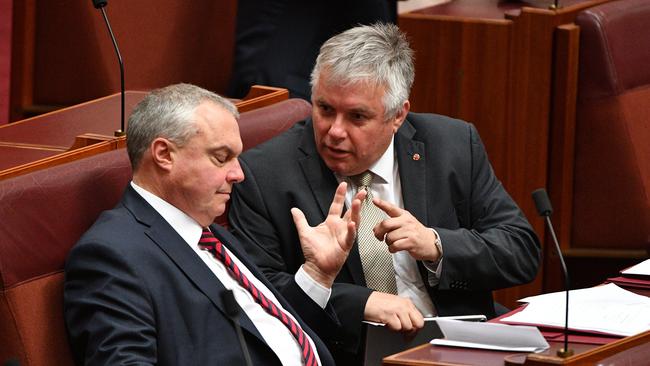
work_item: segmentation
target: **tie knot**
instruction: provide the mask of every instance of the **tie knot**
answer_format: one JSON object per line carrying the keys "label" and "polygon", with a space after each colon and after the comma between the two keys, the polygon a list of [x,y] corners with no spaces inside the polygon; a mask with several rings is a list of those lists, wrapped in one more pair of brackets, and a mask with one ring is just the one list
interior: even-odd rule
{"label": "tie knot", "polygon": [[358,188],[367,187],[371,184],[372,180],[372,173],[368,170],[367,170],[362,173],[352,176],[349,177],[350,181]]}

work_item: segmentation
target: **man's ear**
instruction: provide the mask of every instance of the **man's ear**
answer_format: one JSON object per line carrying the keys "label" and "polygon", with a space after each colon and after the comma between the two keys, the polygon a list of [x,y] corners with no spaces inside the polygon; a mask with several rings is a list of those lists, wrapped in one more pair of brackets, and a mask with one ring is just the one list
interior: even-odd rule
{"label": "man's ear", "polygon": [[168,171],[172,169],[174,159],[173,155],[177,147],[170,141],[164,138],[159,137],[152,142],[150,152],[151,150],[152,159],[155,165],[164,170]]}
{"label": "man's ear", "polygon": [[393,123],[393,133],[396,133],[403,123],[410,109],[410,102],[411,101],[407,100],[403,103],[402,107],[395,117],[395,118],[392,123]]}

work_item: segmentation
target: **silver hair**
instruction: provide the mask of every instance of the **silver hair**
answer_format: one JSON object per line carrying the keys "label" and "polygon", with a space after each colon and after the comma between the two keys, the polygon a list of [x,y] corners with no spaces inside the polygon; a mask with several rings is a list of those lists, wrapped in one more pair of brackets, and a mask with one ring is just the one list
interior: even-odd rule
{"label": "silver hair", "polygon": [[154,90],[145,97],[135,108],[129,118],[127,130],[127,150],[133,169],[137,168],[144,153],[150,146],[154,139],[162,136],[167,139],[182,147],[197,131],[194,118],[194,113],[197,107],[204,101],[211,101],[233,115],[237,120],[240,116],[235,105],[230,101],[212,92],[191,84],[180,83]]}
{"label": "silver hair", "polygon": [[395,24],[388,24],[378,23],[371,25],[357,26],[332,37],[322,45],[311,75],[312,95],[324,70],[328,81],[345,85],[354,84],[360,82],[367,82],[372,85],[385,87],[385,94],[383,100],[386,119],[395,117],[401,109],[404,102],[408,100],[415,73],[414,69],[413,52],[409,45],[405,35]]}

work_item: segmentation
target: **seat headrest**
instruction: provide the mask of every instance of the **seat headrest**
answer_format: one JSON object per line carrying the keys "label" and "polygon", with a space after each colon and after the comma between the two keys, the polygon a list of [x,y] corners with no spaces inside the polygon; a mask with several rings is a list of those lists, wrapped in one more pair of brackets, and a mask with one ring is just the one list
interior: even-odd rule
{"label": "seat headrest", "polygon": [[621,0],[607,3],[584,10],[577,15],[575,23],[580,26],[580,35],[579,98],[584,99],[599,98],[618,95],[628,90],[650,84],[650,2],[646,0]]}

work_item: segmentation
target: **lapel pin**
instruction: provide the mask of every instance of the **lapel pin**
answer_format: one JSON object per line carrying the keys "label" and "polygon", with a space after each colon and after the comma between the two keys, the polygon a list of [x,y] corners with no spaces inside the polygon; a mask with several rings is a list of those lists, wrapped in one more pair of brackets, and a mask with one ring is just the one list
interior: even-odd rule
{"label": "lapel pin", "polygon": [[415,161],[419,161],[421,157],[420,154],[416,153],[412,155],[412,159]]}

